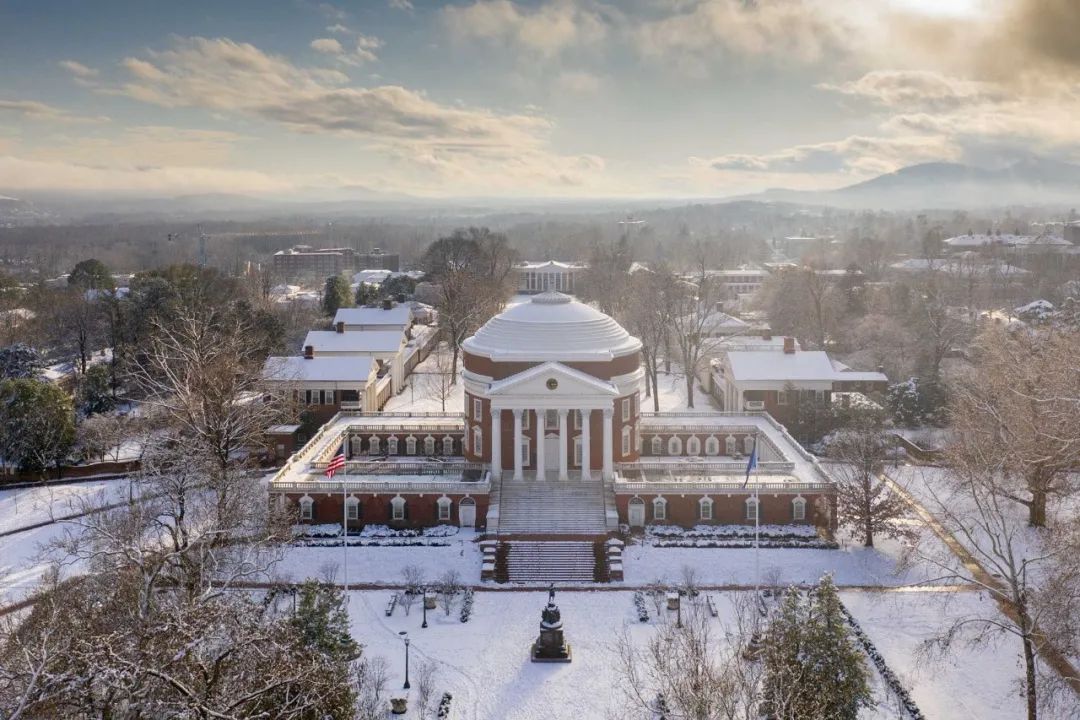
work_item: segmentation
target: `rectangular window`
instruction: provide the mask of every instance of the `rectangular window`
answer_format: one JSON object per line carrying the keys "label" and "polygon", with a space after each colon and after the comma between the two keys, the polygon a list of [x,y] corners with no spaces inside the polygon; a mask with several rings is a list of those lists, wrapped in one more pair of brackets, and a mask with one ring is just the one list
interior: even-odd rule
{"label": "rectangular window", "polygon": [[558,429],[559,417],[557,410],[545,410],[545,426],[547,430],[554,430]]}
{"label": "rectangular window", "polygon": [[530,427],[532,411],[524,410],[522,413],[522,429],[527,431]]}
{"label": "rectangular window", "polygon": [[451,518],[451,508],[450,503],[438,503],[438,519],[441,521],[449,521]]}
{"label": "rectangular window", "polygon": [[662,502],[656,502],[653,504],[654,512],[654,520],[666,520],[666,503]]}
{"label": "rectangular window", "polygon": [[787,392],[783,391],[777,391],[777,405],[788,405],[788,397]]}
{"label": "rectangular window", "polygon": [[630,398],[624,398],[622,401],[622,421],[624,422],[629,421],[631,416],[630,412],[631,408],[631,404]]}
{"label": "rectangular window", "polygon": [[752,501],[746,503],[746,520],[751,521],[757,520],[758,503]]}
{"label": "rectangular window", "polygon": [[300,516],[302,520],[311,520],[313,516],[313,502],[303,502],[300,506]]}
{"label": "rectangular window", "polygon": [[530,444],[527,440],[521,443],[522,453],[522,463],[524,467],[530,466]]}
{"label": "rectangular window", "polygon": [[622,435],[622,447],[621,454],[624,456],[630,454],[630,433],[625,431]]}
{"label": "rectangular window", "polygon": [[478,421],[481,419],[482,413],[482,400],[479,398],[474,398],[473,403],[473,418]]}
{"label": "rectangular window", "polygon": [[580,437],[575,438],[574,445],[574,452],[573,463],[579,467],[582,463],[582,442]]}
{"label": "rectangular window", "polygon": [[347,512],[347,520],[357,520],[359,515],[358,511],[359,507],[359,503],[355,502],[348,503],[346,508]]}
{"label": "rectangular window", "polygon": [[805,520],[805,502],[793,502],[793,519],[799,521]]}
{"label": "rectangular window", "polygon": [[700,505],[700,520],[713,520],[713,506],[711,502],[701,502]]}
{"label": "rectangular window", "polygon": [[392,506],[392,519],[396,521],[405,519],[405,505],[402,501],[402,503],[394,503]]}

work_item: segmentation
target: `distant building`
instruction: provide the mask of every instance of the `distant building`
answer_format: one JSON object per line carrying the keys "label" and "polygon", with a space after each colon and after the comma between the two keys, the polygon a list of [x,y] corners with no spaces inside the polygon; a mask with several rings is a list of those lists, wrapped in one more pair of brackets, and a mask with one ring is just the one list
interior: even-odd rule
{"label": "distant building", "polygon": [[813,400],[830,403],[834,393],[868,393],[885,392],[889,380],[883,373],[854,371],[829,357],[825,351],[804,351],[798,349],[794,338],[785,338],[780,349],[752,350],[734,350],[723,353],[714,365],[711,390],[724,411],[765,411],[786,426],[797,418],[800,402]]}
{"label": "distant building", "polygon": [[1080,246],[1080,221],[1074,221],[1065,224],[1064,229],[1064,238],[1070,242],[1073,246]]}
{"label": "distant building", "polygon": [[761,269],[742,269],[711,271],[706,274],[710,277],[718,278],[722,289],[732,295],[751,294],[757,292],[770,274],[769,270]]}
{"label": "distant building", "polygon": [[326,277],[342,273],[352,273],[362,269],[370,269],[398,271],[400,266],[399,255],[386,253],[377,248],[369,253],[358,253],[351,248],[316,248],[306,245],[298,245],[286,250],[279,251],[273,255],[273,271],[278,278],[288,281],[305,277]]}
{"label": "distant building", "polygon": [[587,266],[583,263],[577,263],[553,261],[544,262],[523,262],[514,267],[518,277],[518,292],[525,294],[539,293],[549,291],[556,291],[572,294],[577,291],[580,278]]}

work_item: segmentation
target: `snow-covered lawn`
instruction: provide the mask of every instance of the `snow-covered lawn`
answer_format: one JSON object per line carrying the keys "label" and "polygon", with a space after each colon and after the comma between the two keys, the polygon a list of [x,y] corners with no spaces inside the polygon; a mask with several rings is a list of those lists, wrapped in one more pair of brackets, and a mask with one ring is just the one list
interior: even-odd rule
{"label": "snow-covered lawn", "polygon": [[[384,615],[390,592],[351,592],[350,611],[353,633],[370,656],[384,657],[389,663],[391,696],[403,696],[404,650],[400,630],[409,632],[411,696],[415,701],[418,666],[427,661],[437,665],[437,695],[447,690],[454,695],[452,717],[473,720],[587,720],[626,716],[613,644],[625,625],[635,643],[646,643],[655,630],[656,617],[644,624],[637,621],[631,592],[559,592],[557,596],[574,660],[568,664],[536,664],[529,661],[529,647],[537,635],[540,612],[547,599],[544,592],[476,592],[471,621],[461,624],[456,612],[447,618],[441,610],[428,613],[429,628],[421,629],[421,613],[417,605],[408,618],[399,607],[391,618]],[[1011,683],[1021,675],[1008,646],[986,651],[964,650],[946,665],[921,664],[917,651],[919,642],[939,626],[935,624],[944,612],[933,593],[901,593],[880,599],[867,593],[846,592],[842,596],[893,669],[911,682],[916,700],[931,719],[1022,717],[1020,698],[1010,694]],[[732,593],[713,593],[720,616],[714,623],[716,640],[723,643],[723,628],[732,618]],[[865,711],[863,718],[894,718],[875,672],[872,684],[881,707]],[[957,603],[980,602],[976,595],[962,595]]]}
{"label": "snow-covered lawn", "polygon": [[947,656],[927,656],[922,649],[923,642],[944,631],[954,619],[979,613],[997,613],[996,607],[987,596],[976,593],[874,593],[841,591],[842,600],[881,653],[889,666],[908,687],[916,703],[928,718],[956,720],[1025,717],[1026,707],[1020,685],[1023,677],[1023,662],[1018,641],[1011,636],[1002,637],[1000,641],[977,647],[958,642]]}
{"label": "snow-covered lawn", "polygon": [[0,605],[6,605],[23,599],[37,588],[49,566],[49,560],[42,555],[43,549],[51,540],[62,537],[70,523],[57,523],[0,538]]}
{"label": "snow-covered lawn", "polygon": [[129,479],[112,479],[59,485],[49,485],[29,488],[0,490],[0,532],[10,531],[80,512],[86,506],[99,506],[122,500],[128,496]]}

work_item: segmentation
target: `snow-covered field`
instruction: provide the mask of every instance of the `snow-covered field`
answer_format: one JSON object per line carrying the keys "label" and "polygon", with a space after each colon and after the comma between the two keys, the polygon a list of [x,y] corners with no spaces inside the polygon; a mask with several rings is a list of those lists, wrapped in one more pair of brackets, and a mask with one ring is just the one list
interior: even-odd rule
{"label": "snow-covered field", "polygon": [[11,531],[82,511],[85,506],[100,506],[121,500],[127,497],[130,482],[125,478],[18,489],[0,490],[0,532]]}
{"label": "snow-covered field", "polygon": [[[655,630],[655,618],[644,624],[638,622],[630,592],[562,592],[557,594],[574,660],[568,664],[536,664],[529,661],[529,647],[536,636],[545,592],[477,592],[471,621],[461,624],[456,613],[446,618],[441,610],[428,613],[429,627],[421,630],[421,613],[416,606],[407,618],[400,608],[389,618],[384,615],[389,592],[351,592],[350,613],[354,635],[370,656],[381,656],[390,663],[392,696],[403,696],[404,648],[399,631],[409,632],[411,696],[415,700],[418,665],[429,661],[437,666],[437,694],[448,691],[454,695],[452,717],[473,720],[590,720],[626,716],[613,643],[626,626],[635,643],[646,643]],[[943,664],[921,661],[917,645],[937,629],[936,618],[961,612],[970,603],[987,602],[972,594],[957,595],[953,605],[942,608],[940,593],[896,593],[885,596],[846,591],[842,597],[893,669],[905,679],[928,718],[955,720],[1022,717],[1022,700],[1011,686],[1021,675],[1009,646],[984,649],[961,648]],[[714,637],[722,643],[724,627],[732,623],[732,593],[713,593],[719,612]],[[896,718],[876,676],[873,683],[881,707],[866,711],[862,718]]]}

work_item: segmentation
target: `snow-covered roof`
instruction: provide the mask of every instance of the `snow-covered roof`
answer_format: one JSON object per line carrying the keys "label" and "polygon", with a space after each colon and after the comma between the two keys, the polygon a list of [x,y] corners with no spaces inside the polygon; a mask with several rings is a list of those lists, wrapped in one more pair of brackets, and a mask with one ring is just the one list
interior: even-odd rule
{"label": "snow-covered roof", "polygon": [[343,308],[337,311],[334,318],[334,323],[343,322],[347,325],[374,325],[395,326],[406,327],[412,319],[412,309],[410,305],[404,303],[395,305],[389,309],[377,307]]}
{"label": "snow-covered roof", "polygon": [[320,357],[308,358],[292,356],[293,357],[269,357],[263,367],[263,377],[268,380],[279,382],[367,382],[372,374],[374,360],[369,357]]}
{"label": "snow-covered roof", "polygon": [[727,356],[734,380],[750,381],[887,381],[885,374],[874,372],[856,372],[837,368],[825,351],[797,351],[792,353],[764,350],[729,351]]}
{"label": "snow-covered roof", "polygon": [[538,262],[523,261],[516,266],[523,270],[541,270],[550,269],[579,270],[585,267],[584,263],[566,262],[550,260]]}
{"label": "snow-covered roof", "polygon": [[387,269],[365,269],[355,273],[352,277],[352,283],[356,284],[361,283],[381,283],[396,273]]}
{"label": "snow-covered roof", "polygon": [[993,272],[1001,276],[1011,276],[1026,275],[1030,271],[1005,263],[960,260],[956,258],[910,258],[889,265],[891,269],[904,272],[919,272],[936,271],[955,275],[968,274],[975,276],[985,276]]}
{"label": "snow-covered roof", "polygon": [[963,247],[981,247],[991,245],[1012,245],[1027,244],[1034,240],[1033,236],[1013,234],[969,234],[947,238],[943,242],[947,245],[954,248]]}
{"label": "snow-covered roof", "polygon": [[639,351],[642,345],[611,317],[590,306],[559,292],[546,292],[531,297],[529,301],[513,305],[491,319],[463,343],[463,348],[470,353],[504,361],[525,360],[603,361]]}
{"label": "snow-covered roof", "polygon": [[333,331],[310,331],[306,337],[302,347],[312,346],[317,356],[321,352],[345,353],[350,352],[362,353],[367,352],[395,352],[400,349],[404,341],[404,333],[399,330],[365,330],[363,331],[348,331],[340,333]]}

